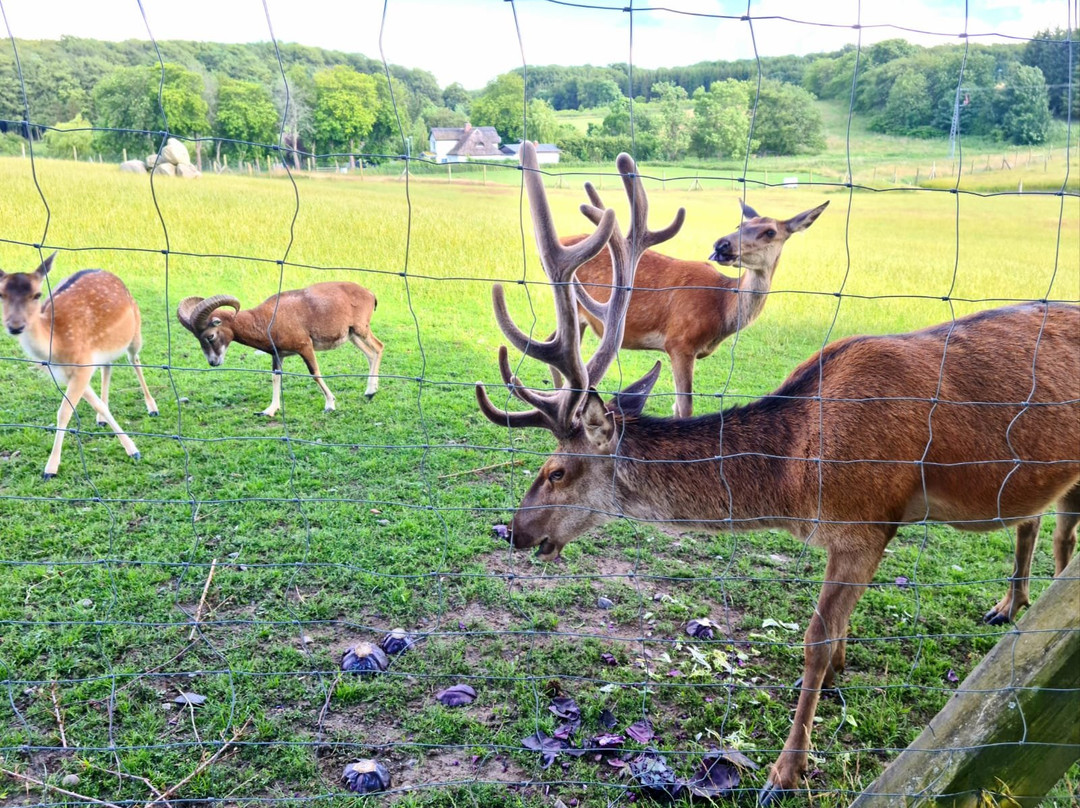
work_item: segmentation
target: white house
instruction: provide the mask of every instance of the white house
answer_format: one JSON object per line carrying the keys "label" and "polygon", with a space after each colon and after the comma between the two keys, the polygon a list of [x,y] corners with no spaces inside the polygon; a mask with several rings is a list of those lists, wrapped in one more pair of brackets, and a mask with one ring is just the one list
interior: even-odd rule
{"label": "white house", "polygon": [[475,127],[467,124],[462,128],[442,127],[432,128],[429,139],[429,149],[435,156],[436,161],[440,163],[466,162],[471,159],[504,160],[510,157],[501,150],[501,138],[494,127],[487,126]]}
{"label": "white house", "polygon": [[[463,128],[447,127],[432,127],[429,138],[429,151],[435,155],[436,162],[445,163],[466,162],[470,160],[518,160],[521,143],[502,145],[501,138],[495,129],[489,126],[473,127],[467,123]],[[559,162],[560,151],[554,144],[537,144],[538,163],[549,164]]]}

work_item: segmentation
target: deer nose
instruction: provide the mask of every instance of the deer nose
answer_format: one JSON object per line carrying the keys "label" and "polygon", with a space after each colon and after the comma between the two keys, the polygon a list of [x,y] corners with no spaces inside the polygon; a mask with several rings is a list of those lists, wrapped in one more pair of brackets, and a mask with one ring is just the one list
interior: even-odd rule
{"label": "deer nose", "polygon": [[730,241],[726,239],[720,239],[714,246],[714,250],[709,260],[718,260],[728,258],[732,255],[732,247]]}
{"label": "deer nose", "polygon": [[8,328],[10,335],[17,335],[21,334],[24,330],[26,326],[9,326]]}

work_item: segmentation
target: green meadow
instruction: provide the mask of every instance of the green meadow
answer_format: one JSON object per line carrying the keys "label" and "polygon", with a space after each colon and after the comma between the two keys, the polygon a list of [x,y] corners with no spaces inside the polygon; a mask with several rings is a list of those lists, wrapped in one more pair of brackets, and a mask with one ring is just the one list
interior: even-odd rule
{"label": "green meadow", "polygon": [[[472,385],[483,380],[501,401],[491,286],[503,282],[518,324],[544,337],[554,321],[517,172],[376,176],[205,175],[195,182],[122,175],[113,166],[0,158],[0,269],[25,272],[58,248],[51,284],[82,268],[103,267],[123,277],[142,309],[145,371],[161,416],[148,418],[131,369],[118,364],[109,404],[143,455],[135,464],[83,404],[66,440],[59,477],[42,482],[60,392],[6,332],[0,338],[0,769],[0,805],[27,805],[82,798],[124,805],[149,801],[169,789],[175,804],[355,805],[339,779],[346,763],[363,757],[386,762],[396,805],[609,805],[633,785],[620,767],[562,753],[548,769],[520,741],[559,722],[547,708],[553,695],[572,696],[581,707],[583,736],[597,735],[605,708],[623,727],[648,717],[670,766],[686,777],[710,747],[737,747],[763,768],[742,777],[748,801],[787,734],[803,657],[800,643],[824,570],[824,555],[782,533],[698,535],[620,521],[571,543],[559,564],[543,564],[493,538],[492,524],[505,523],[554,441],[545,431],[509,432],[488,422],[477,409]],[[882,188],[871,192],[803,181],[797,188],[748,188],[748,201],[762,214],[785,218],[829,200],[817,224],[788,242],[762,318],[697,365],[695,411],[708,412],[766,393],[823,344],[847,334],[902,332],[1019,299],[1080,300],[1080,204],[1076,195],[975,193]],[[853,620],[842,698],[822,700],[807,788],[789,804],[845,805],[915,736],[1006,629],[981,624],[1012,571],[1012,536],[916,525],[902,529]],[[176,304],[187,295],[235,294],[245,305],[320,280],[353,280],[376,292],[372,330],[386,344],[379,394],[365,402],[366,361],[350,344],[318,357],[339,409],[329,413],[298,357],[285,361],[283,412],[269,421],[256,415],[271,398],[270,358],[234,343],[222,368],[209,369],[195,339],[175,321]],[[699,261],[738,224],[741,187],[725,179],[696,184],[644,166],[654,227],[686,207],[687,224],[661,251]],[[339,673],[341,653],[398,626],[425,638],[376,677]],[[547,184],[558,230],[580,232],[583,171],[556,166]],[[609,391],[636,379],[659,357],[666,365],[647,412],[669,414],[673,384],[663,355],[624,352],[603,383]],[[589,175],[625,222],[626,202],[616,176],[590,166]],[[1044,590],[1053,569],[1047,518],[1035,562],[1033,595]],[[472,684],[478,698],[465,707],[444,708],[433,695],[456,682]],[[712,641],[690,639],[682,629],[688,619],[706,615],[722,628]],[[1076,766],[1045,804],[1075,805],[1080,773]],[[542,385],[545,373],[530,360],[519,369],[525,381]],[[173,703],[182,692],[206,697],[198,708]],[[27,784],[26,777],[81,795],[75,798]]]}

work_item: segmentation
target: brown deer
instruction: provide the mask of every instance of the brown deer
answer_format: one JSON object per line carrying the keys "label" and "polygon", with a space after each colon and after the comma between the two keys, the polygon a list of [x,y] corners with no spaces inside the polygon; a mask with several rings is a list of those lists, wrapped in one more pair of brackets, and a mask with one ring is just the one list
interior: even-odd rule
{"label": "brown deer", "polygon": [[334,411],[336,399],[322,378],[315,352],[335,349],[348,340],[365,355],[369,365],[369,374],[365,396],[369,401],[378,390],[378,372],[384,345],[370,330],[370,320],[377,306],[376,296],[369,290],[353,282],[321,282],[301,289],[285,291],[270,297],[254,308],[242,309],[238,298],[228,295],[216,295],[209,298],[187,297],[178,304],[177,320],[197,337],[209,364],[215,367],[222,365],[228,346],[234,341],[270,354],[272,361],[272,402],[258,414],[271,418],[280,410],[282,358],[299,354],[324,396],[324,411]]}
{"label": "brown deer", "polygon": [[[695,361],[711,355],[723,340],[754,322],[764,307],[784,244],[793,234],[808,229],[828,206],[828,202],[783,221],[760,216],[754,209],[740,202],[744,219],[737,230],[717,240],[709,260],[724,266],[741,266],[743,271],[738,278],[718,273],[709,262],[678,259],[647,249],[640,257],[626,317],[621,348],[635,350],[659,350],[668,353],[676,392],[673,410],[676,416],[689,417],[692,413],[692,387]],[[612,262],[608,251],[604,251],[578,268],[576,276],[589,294],[579,297],[580,315],[598,336],[602,334],[602,317],[590,311],[590,299],[605,303],[611,292]],[[582,209],[595,224],[603,207],[592,185],[585,185],[593,205]],[[564,245],[576,244],[584,236],[573,236],[561,240]]]}
{"label": "brown deer", "polygon": [[1031,555],[1039,515],[1056,501],[1060,510],[1053,540],[1058,575],[1073,555],[1080,508],[1080,307],[1053,302],[1000,307],[912,333],[839,339],[799,366],[774,393],[741,407],[687,419],[646,417],[641,413],[661,365],[605,403],[592,387],[613,358],[620,338],[606,339],[586,367],[579,354],[576,289],[566,283],[575,267],[610,235],[616,281],[604,322],[604,335],[619,331],[636,260],[653,235],[646,230],[647,205],[631,158],[622,154],[617,165],[633,198],[630,237],[622,240],[606,211],[594,235],[568,249],[558,242],[532,150],[525,146],[522,157],[539,252],[555,294],[558,334],[548,343],[531,343],[509,318],[500,287],[494,289],[496,319],[512,345],[553,367],[555,391],[529,390],[512,374],[505,346],[498,355],[501,373],[512,394],[533,408],[511,413],[494,407],[481,383],[475,388],[481,412],[498,425],[546,427],[558,439],[557,451],[544,463],[512,520],[510,538],[515,548],[537,547],[540,559],[556,559],[567,542],[588,530],[623,517],[712,532],[779,528],[827,550],[827,564],[819,600],[805,635],[804,668],[793,727],[758,799],[766,804],[796,786],[807,762],[811,728],[820,693],[844,666],[849,616],[873,577],[889,541],[903,524],[933,520],[976,532],[1017,524],[1021,533],[1010,592],[986,617],[1009,620],[1026,601]]}
{"label": "brown deer", "polygon": [[[111,363],[126,352],[134,369],[150,416],[156,416],[159,410],[145,382],[138,354],[142,346],[140,309],[123,283],[116,275],[97,269],[82,270],[61,282],[41,304],[42,287],[56,257],[55,251],[31,273],[0,273],[0,299],[3,303],[3,321],[9,333],[18,337],[25,352],[33,359],[41,361],[58,384],[67,384],[63,400],[59,406],[53,447],[43,473],[45,480],[54,477],[58,471],[66,428],[78,402],[84,398],[96,412],[98,424],[106,424],[114,431],[128,455],[137,460],[140,455],[133,441],[125,434],[111,414],[108,403]],[[91,389],[90,384],[95,368],[102,368],[102,392],[99,398]]]}

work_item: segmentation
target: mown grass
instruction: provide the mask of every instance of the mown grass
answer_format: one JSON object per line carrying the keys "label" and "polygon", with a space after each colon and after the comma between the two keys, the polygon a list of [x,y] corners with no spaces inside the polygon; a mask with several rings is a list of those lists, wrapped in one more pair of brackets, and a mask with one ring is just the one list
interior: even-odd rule
{"label": "mown grass", "polygon": [[[782,534],[701,536],[619,522],[571,544],[559,566],[512,554],[491,536],[491,524],[505,521],[553,441],[544,432],[507,434],[476,410],[473,381],[498,382],[490,284],[505,282],[519,323],[546,335],[553,323],[518,186],[425,180],[218,177],[153,183],[100,166],[37,161],[38,194],[28,160],[0,160],[0,268],[33,269],[39,242],[60,250],[53,282],[82,267],[103,266],[122,276],[143,308],[146,371],[162,417],[147,419],[130,370],[115,372],[111,408],[139,445],[143,460],[134,465],[83,408],[56,480],[41,482],[59,392],[6,335],[0,343],[0,511],[3,523],[0,593],[1,765],[57,785],[64,774],[79,773],[78,793],[110,801],[141,800],[176,783],[245,724],[237,746],[186,784],[180,796],[240,804],[353,805],[338,779],[346,762],[371,755],[387,761],[401,805],[608,803],[629,783],[607,764],[562,756],[546,771],[520,739],[553,726],[548,697],[559,690],[579,701],[589,735],[605,707],[625,726],[647,714],[672,765],[686,775],[709,745],[733,744],[767,765],[787,734],[802,655],[798,643],[815,599],[823,556]],[[856,192],[819,188],[751,190],[749,201],[763,213],[787,216],[830,199],[828,212],[787,248],[763,318],[698,366],[698,412],[766,393],[823,343],[848,333],[907,330],[1006,301],[1036,298],[1080,299],[1080,211],[1075,197]],[[1003,632],[980,624],[1011,571],[1012,536],[913,526],[901,531],[854,619],[843,700],[823,703],[809,788],[820,805],[842,805],[914,737],[954,688]],[[319,357],[340,409],[329,414],[298,360],[287,361],[283,417],[267,421],[253,415],[270,400],[269,358],[234,345],[222,369],[209,370],[193,338],[175,322],[175,304],[186,295],[231,292],[249,305],[278,290],[324,279],[353,279],[376,291],[379,302],[372,329],[387,344],[379,395],[365,404],[366,365],[350,346]],[[665,251],[698,259],[738,222],[737,191],[652,186],[651,216],[658,225],[686,206],[688,223]],[[376,679],[338,676],[343,650],[396,625],[428,637]],[[561,232],[579,229],[580,178],[551,179],[551,201]],[[460,680],[476,686],[477,702],[454,711],[434,703],[433,693]],[[637,352],[622,356],[605,387],[636,379],[657,356]],[[707,615],[725,628],[711,644],[685,638],[685,619]],[[18,805],[41,799],[11,778],[0,780],[0,803]],[[669,413],[672,385],[666,370],[648,410]],[[1053,569],[1045,546],[1036,557],[1037,594]],[[208,697],[195,711],[171,704],[178,692]],[[603,195],[624,219],[625,203],[609,180]],[[1076,769],[1050,802],[1069,805]],[[523,364],[525,380],[541,382],[540,369]],[[205,586],[202,624],[191,633]]]}

